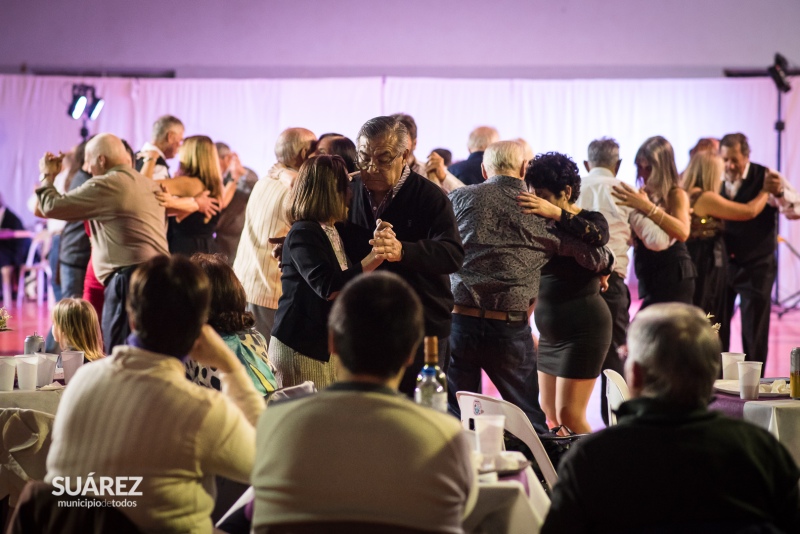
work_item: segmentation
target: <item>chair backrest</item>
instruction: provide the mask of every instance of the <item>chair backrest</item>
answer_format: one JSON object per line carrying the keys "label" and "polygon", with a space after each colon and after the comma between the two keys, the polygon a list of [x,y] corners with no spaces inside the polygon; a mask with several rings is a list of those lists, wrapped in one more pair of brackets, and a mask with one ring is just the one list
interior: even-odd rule
{"label": "chair backrest", "polygon": [[552,489],[558,478],[556,471],[541,441],[527,416],[520,408],[513,404],[503,400],[475,393],[460,390],[456,394],[461,414],[462,425],[466,429],[470,429],[470,421],[476,415],[505,415],[505,429],[526,444],[531,451],[542,473],[549,488]]}
{"label": "chair backrest", "polygon": [[627,385],[623,377],[618,372],[606,368],[603,372],[607,379],[606,384],[606,393],[609,426],[616,425],[616,416],[613,411],[617,409],[622,402],[629,400],[631,396]]}
{"label": "chair backrest", "polygon": [[25,265],[32,268],[36,263],[36,255],[39,254],[39,262],[45,262],[47,254],[51,246],[52,240],[52,235],[46,231],[40,231],[32,240],[29,247]]}

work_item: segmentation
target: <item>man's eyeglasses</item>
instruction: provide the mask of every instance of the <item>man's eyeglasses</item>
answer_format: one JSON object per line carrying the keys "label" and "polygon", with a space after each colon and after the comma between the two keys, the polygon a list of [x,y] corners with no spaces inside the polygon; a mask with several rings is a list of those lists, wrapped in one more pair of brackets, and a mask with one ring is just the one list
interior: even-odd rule
{"label": "man's eyeglasses", "polygon": [[402,155],[402,152],[401,152],[392,157],[385,155],[370,159],[366,154],[358,154],[357,160],[357,164],[360,169],[367,169],[374,166],[377,169],[388,169],[398,157]]}

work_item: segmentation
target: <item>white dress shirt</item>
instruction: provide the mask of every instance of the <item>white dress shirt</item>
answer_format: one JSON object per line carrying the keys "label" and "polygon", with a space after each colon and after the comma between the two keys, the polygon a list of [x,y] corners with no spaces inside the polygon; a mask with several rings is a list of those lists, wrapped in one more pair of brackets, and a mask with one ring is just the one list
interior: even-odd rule
{"label": "white dress shirt", "polygon": [[594,167],[581,181],[581,193],[575,204],[582,209],[600,212],[605,216],[609,226],[609,239],[608,246],[614,254],[616,260],[613,269],[620,276],[626,279],[629,262],[628,251],[632,243],[632,230],[648,249],[656,251],[664,250],[670,246],[671,239],[659,226],[639,211],[625,206],[618,205],[615,198],[611,194],[613,186],[622,184],[609,169],[601,167]]}
{"label": "white dress shirt", "polygon": [[[156,180],[170,179],[169,170],[167,166],[156,163],[154,167],[152,179]],[[166,161],[167,159],[163,152],[156,146],[149,142],[146,142],[143,146],[140,152],[154,151],[158,153],[158,155]]]}

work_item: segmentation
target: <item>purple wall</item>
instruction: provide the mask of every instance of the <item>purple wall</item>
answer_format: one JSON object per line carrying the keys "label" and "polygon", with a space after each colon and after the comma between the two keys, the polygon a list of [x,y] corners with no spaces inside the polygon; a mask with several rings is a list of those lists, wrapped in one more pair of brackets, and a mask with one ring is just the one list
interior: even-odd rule
{"label": "purple wall", "polygon": [[768,65],[776,50],[800,64],[800,0],[564,0],[554,1],[496,0],[410,0],[395,2],[376,0],[139,0],[80,0],[48,2],[41,0],[3,0],[0,14],[0,72],[16,72],[24,62],[32,69],[52,68],[149,71],[174,70],[181,77],[279,77],[388,75],[403,76],[539,78],[610,77],[676,77],[719,76],[723,67],[755,67]]}

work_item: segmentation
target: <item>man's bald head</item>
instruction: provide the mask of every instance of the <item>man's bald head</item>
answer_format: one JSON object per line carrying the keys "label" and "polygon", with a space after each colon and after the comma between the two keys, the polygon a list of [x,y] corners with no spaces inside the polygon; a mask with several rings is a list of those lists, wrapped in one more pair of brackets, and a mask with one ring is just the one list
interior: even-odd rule
{"label": "man's bald head", "polygon": [[479,126],[470,133],[468,141],[468,149],[470,153],[485,151],[490,144],[500,141],[500,137],[498,132],[495,128],[487,126]]}
{"label": "man's bald head", "polygon": [[105,174],[113,167],[122,165],[126,166],[130,166],[130,157],[127,152],[124,145],[120,139],[114,135],[109,133],[103,133],[94,137],[87,143],[85,158],[90,168],[90,171],[93,176],[97,176]]}
{"label": "man's bald head", "polygon": [[275,152],[278,162],[290,168],[297,170],[313,151],[316,140],[315,134],[309,130],[304,128],[288,128],[281,133],[275,145]]}

